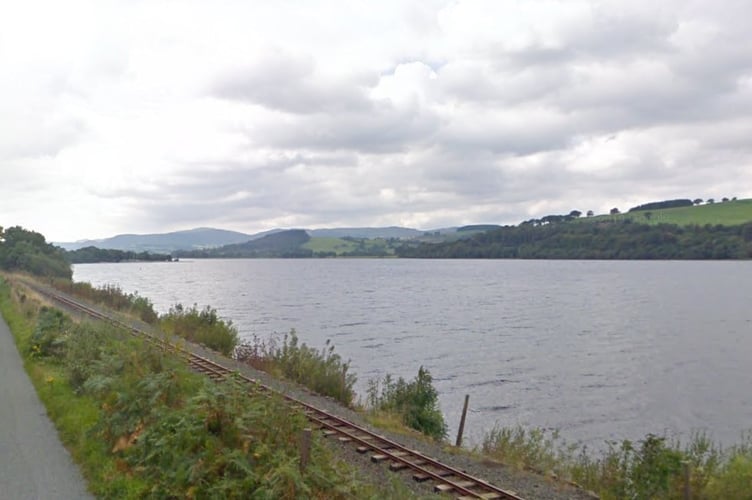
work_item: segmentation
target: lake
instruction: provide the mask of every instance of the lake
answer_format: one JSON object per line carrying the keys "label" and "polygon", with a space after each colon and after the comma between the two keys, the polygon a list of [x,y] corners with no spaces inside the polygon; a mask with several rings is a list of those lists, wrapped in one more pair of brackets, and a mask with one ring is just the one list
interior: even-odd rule
{"label": "lake", "polygon": [[175,303],[211,305],[237,326],[241,336],[263,338],[295,328],[302,342],[318,348],[330,339],[358,376],[358,393],[364,395],[368,380],[388,373],[413,379],[422,364],[431,371],[453,439],[465,394],[471,395],[465,440],[475,444],[494,424],[537,426],[559,429],[567,441],[580,441],[598,447],[607,439],[640,439],[649,432],[688,435],[695,430],[706,430],[714,440],[728,445],[738,441],[742,431],[752,428],[752,262],[448,260],[347,259],[249,259],[245,260],[199,260],[168,263],[83,264],[74,266],[74,279],[98,285],[109,283],[150,298],[161,313]]}

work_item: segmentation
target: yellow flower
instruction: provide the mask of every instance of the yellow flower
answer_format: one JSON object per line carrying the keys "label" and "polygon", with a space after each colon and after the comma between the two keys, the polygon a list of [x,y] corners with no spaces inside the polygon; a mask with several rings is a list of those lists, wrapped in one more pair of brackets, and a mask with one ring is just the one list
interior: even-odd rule
{"label": "yellow flower", "polygon": [[46,378],[46,382],[50,384],[54,382],[54,378],[53,376],[49,376]]}

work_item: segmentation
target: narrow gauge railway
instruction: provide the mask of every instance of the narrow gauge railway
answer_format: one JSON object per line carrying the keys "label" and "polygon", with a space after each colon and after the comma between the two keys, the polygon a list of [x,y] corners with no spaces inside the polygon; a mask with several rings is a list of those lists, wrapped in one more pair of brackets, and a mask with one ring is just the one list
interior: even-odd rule
{"label": "narrow gauge railway", "polygon": [[514,492],[505,490],[488,482],[445,464],[358,425],[288,395],[280,393],[254,379],[241,374],[214,361],[181,348],[162,338],[95,309],[79,301],[24,280],[24,284],[38,293],[61,304],[68,308],[121,328],[136,336],[143,338],[156,347],[171,352],[185,360],[192,369],[217,380],[230,378],[248,385],[250,390],[274,393],[285,399],[291,407],[303,412],[312,423],[323,431],[324,435],[336,437],[340,442],[353,444],[359,453],[370,453],[372,463],[388,462],[391,471],[410,470],[415,481],[435,481],[434,491],[455,495],[460,499],[498,499],[523,500]]}

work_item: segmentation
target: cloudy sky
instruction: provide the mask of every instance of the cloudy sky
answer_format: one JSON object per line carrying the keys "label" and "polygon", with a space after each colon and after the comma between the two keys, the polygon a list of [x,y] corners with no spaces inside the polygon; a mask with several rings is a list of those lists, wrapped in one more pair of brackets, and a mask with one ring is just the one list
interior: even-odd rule
{"label": "cloudy sky", "polygon": [[752,197],[752,3],[746,1],[538,1],[534,0],[228,1],[159,0],[27,1],[0,0],[0,226],[22,225],[59,241],[210,226],[252,232],[279,227],[408,226],[424,229],[473,223],[511,223],[573,209],[603,211],[671,197]]}

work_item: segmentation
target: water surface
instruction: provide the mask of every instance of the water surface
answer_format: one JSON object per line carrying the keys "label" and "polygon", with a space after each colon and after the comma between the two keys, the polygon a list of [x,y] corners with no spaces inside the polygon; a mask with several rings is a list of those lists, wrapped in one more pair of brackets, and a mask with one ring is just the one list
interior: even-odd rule
{"label": "water surface", "polygon": [[232,319],[243,337],[264,337],[295,328],[302,341],[319,348],[330,338],[343,358],[349,358],[359,378],[358,391],[363,394],[368,380],[388,373],[413,378],[421,364],[433,373],[444,413],[454,433],[465,393],[471,396],[466,436],[474,443],[494,424],[557,427],[567,439],[597,444],[607,439],[640,438],[649,432],[687,434],[696,430],[708,430],[713,438],[727,444],[737,441],[742,430],[752,428],[752,312],[748,304],[752,293],[752,264],[745,262],[444,260],[348,259],[250,260],[199,260],[170,263],[76,264],[73,278],[98,285],[110,283],[150,298],[161,313],[174,303],[212,305],[224,317]]}

